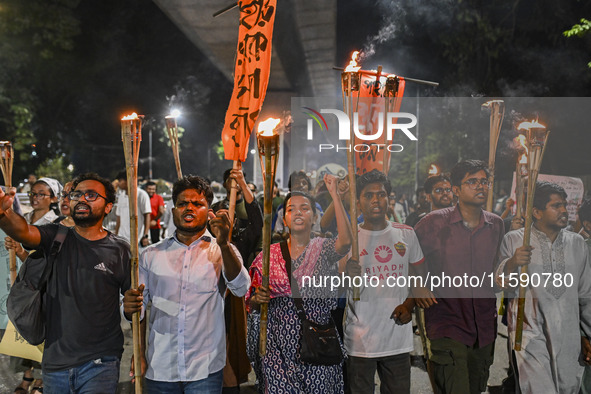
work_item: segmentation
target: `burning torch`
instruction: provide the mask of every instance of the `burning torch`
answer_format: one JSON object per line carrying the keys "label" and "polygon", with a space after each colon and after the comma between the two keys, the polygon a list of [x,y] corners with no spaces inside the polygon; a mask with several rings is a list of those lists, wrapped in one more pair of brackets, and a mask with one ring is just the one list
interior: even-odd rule
{"label": "burning torch", "polygon": [[[522,122],[517,129],[526,131],[526,144],[528,175],[528,181],[527,198],[523,246],[530,246],[531,227],[533,222],[532,217],[535,189],[538,175],[544,153],[549,132],[545,126],[535,121],[530,122]],[[514,349],[517,351],[521,350],[523,328],[526,287],[520,282],[517,318],[516,324],[515,345]],[[521,267],[520,276],[527,273],[527,264]]]}
{"label": "burning torch", "polygon": [[[264,183],[264,214],[262,246],[263,259],[262,266],[262,287],[269,290],[269,277],[270,255],[272,215],[272,195],[279,153],[279,134],[274,132],[277,126],[280,122],[280,119],[271,118],[259,123],[257,137],[258,149]],[[260,332],[259,353],[262,358],[266,354],[267,334],[268,312],[268,304],[262,304],[260,308]]]}
{"label": "burning torch", "polygon": [[[121,119],[121,132],[126,165],[127,179],[127,191],[129,202],[130,228],[131,270],[131,289],[137,289],[139,280],[139,269],[138,265],[139,257],[138,223],[137,210],[138,164],[142,122],[143,117],[134,113]],[[135,378],[135,390],[136,394],[142,394],[141,373],[140,321],[140,312],[135,312],[132,316],[132,324],[133,346]]]}

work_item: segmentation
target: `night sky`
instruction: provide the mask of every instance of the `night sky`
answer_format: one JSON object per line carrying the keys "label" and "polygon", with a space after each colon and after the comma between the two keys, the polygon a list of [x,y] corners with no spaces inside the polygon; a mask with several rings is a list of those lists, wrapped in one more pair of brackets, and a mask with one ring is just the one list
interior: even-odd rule
{"label": "night sky", "polygon": [[[218,142],[232,85],[162,12],[153,2],[142,0],[109,1],[80,1],[71,11],[80,24],[71,50],[57,51],[54,59],[28,63],[21,77],[37,97],[34,124],[38,157],[14,166],[16,174],[22,178],[50,154],[61,154],[74,164],[76,173],[91,170],[111,177],[124,167],[118,119],[124,114],[135,111],[146,115],[139,173],[147,175],[148,131],[153,131],[154,177],[172,179],[174,175],[172,156],[165,139],[163,118],[173,106],[181,108],[184,115],[180,125],[186,129],[182,142],[181,160],[184,172],[204,174],[218,179],[227,163],[217,160],[213,147]],[[591,72],[587,65],[591,58],[591,37],[565,39],[561,33],[591,12],[590,1],[431,1],[379,1],[349,0],[338,2],[337,25],[337,57],[334,64],[345,64],[352,50],[363,48],[366,55],[362,62],[366,70],[379,65],[396,74],[441,82],[440,88],[418,88],[409,84],[406,94],[437,97],[452,96],[463,97],[498,96],[568,97],[588,96],[591,91]],[[581,175],[588,174],[591,163],[587,151],[591,141],[587,130],[575,129],[567,136],[553,137],[561,140],[558,150],[549,151],[544,170],[551,173]],[[39,0],[17,2],[24,11],[28,3],[41,4]],[[31,38],[14,33],[7,38],[14,40]],[[565,144],[565,138],[571,138],[581,143]]]}

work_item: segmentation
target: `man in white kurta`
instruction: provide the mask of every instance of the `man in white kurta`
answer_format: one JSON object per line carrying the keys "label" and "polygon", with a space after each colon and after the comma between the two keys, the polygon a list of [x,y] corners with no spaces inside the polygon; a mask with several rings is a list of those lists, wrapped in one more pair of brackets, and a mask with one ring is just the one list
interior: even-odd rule
{"label": "man in white kurta", "polygon": [[[546,182],[537,183],[533,214],[535,222],[531,230],[531,248],[523,247],[524,229],[509,232],[505,237],[501,246],[498,274],[505,273],[505,286],[511,280],[510,273],[515,278],[520,265],[527,265],[530,281],[525,298],[522,351],[515,351],[520,390],[525,393],[578,393],[584,366],[580,359],[581,352],[580,327],[590,334],[591,314],[591,273],[589,252],[581,235],[564,230],[569,221],[566,209],[566,194],[560,186]],[[512,348],[515,342],[518,298],[513,298],[508,309],[508,327]]]}

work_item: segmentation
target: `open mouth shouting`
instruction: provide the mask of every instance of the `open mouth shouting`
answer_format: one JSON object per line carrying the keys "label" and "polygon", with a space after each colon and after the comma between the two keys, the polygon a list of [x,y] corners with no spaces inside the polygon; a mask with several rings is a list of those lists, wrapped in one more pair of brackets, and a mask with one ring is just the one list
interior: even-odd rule
{"label": "open mouth shouting", "polygon": [[297,217],[293,219],[292,220],[292,224],[303,225],[305,222],[303,218],[301,217]]}
{"label": "open mouth shouting", "polygon": [[184,213],[182,216],[183,221],[187,223],[191,223],[195,218],[195,217],[194,213],[190,212],[186,212],[188,213]]}
{"label": "open mouth shouting", "polygon": [[76,205],[74,209],[74,213],[80,215],[89,214],[91,210],[90,206],[84,203],[81,202],[77,204]]}
{"label": "open mouth shouting", "polygon": [[371,207],[371,212],[377,214],[382,213],[382,210],[380,206],[378,205]]}

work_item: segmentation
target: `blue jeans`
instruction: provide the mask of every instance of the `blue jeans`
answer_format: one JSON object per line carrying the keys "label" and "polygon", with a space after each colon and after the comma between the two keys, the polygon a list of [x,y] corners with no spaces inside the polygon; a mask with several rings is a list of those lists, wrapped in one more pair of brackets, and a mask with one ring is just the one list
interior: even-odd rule
{"label": "blue jeans", "polygon": [[181,382],[168,382],[145,379],[147,394],[219,394],[222,392],[223,376],[223,370],[211,374],[206,378],[197,381]]}
{"label": "blue jeans", "polygon": [[116,357],[112,356],[106,356],[98,359],[87,362],[77,367],[59,371],[50,372],[43,370],[44,393],[49,394],[63,394],[67,393],[78,394],[115,394],[117,390],[119,377],[120,360]]}

